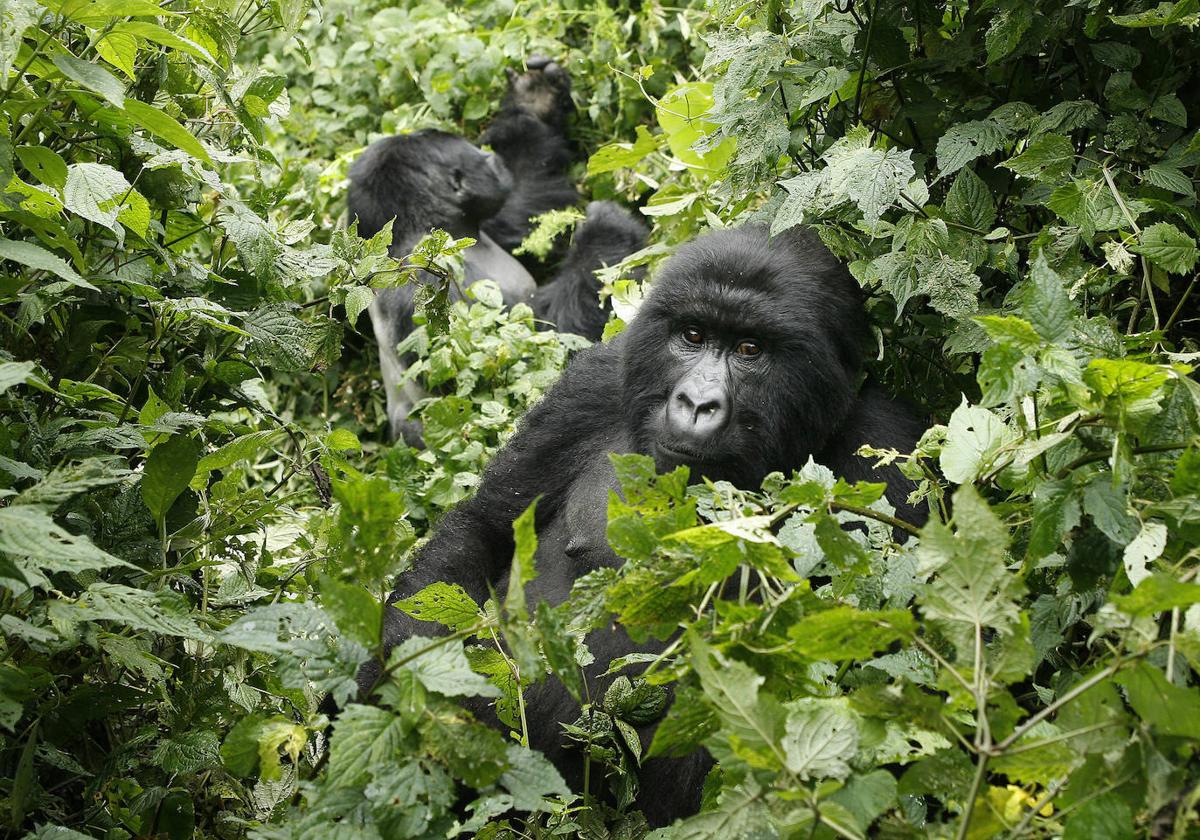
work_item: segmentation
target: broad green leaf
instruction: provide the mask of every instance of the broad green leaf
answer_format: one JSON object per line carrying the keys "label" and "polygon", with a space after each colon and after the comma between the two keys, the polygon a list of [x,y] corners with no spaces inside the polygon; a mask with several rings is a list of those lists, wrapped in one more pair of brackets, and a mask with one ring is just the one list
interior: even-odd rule
{"label": "broad green leaf", "polygon": [[982,233],[990,229],[996,217],[994,202],[987,186],[971,168],[962,168],[947,194],[944,206],[946,213],[952,220]]}
{"label": "broad green leaf", "polygon": [[121,81],[97,64],[82,60],[69,53],[57,53],[53,58],[54,64],[64,75],[88,89],[100,94],[103,98],[117,108],[122,108],[125,100],[125,86]]}
{"label": "broad green leaf", "polygon": [[1130,594],[1113,596],[1113,602],[1120,610],[1134,616],[1147,616],[1200,603],[1200,584],[1182,582],[1165,573],[1156,573],[1145,579]]}
{"label": "broad green leaf", "polygon": [[393,606],[421,621],[437,622],[457,631],[471,627],[480,621],[480,608],[460,585],[439,581],[426,587],[414,595],[394,602]]}
{"label": "broad green leaf", "polygon": [[25,167],[42,183],[55,189],[62,190],[66,184],[68,175],[68,166],[61,156],[52,150],[41,146],[20,146],[15,150],[18,158]]}
{"label": "broad green leaf", "polygon": [[0,365],[0,396],[10,388],[17,385],[26,384],[37,379],[34,373],[37,368],[36,363],[28,361],[22,362],[2,361]]}
{"label": "broad green leaf", "polygon": [[1009,133],[1005,128],[990,120],[970,121],[951,125],[938,140],[936,150],[938,165],[943,177],[952,174],[979,157],[989,155],[999,150],[1004,146]]}
{"label": "broad green leaf", "polygon": [[380,707],[357,704],[351,704],[340,712],[335,732],[330,744],[330,753],[327,783],[334,788],[360,787],[368,781],[376,768],[385,767],[401,759],[407,733],[411,727],[402,717]]}
{"label": "broad green leaf", "polygon": [[947,427],[947,437],[940,456],[940,467],[947,479],[955,483],[962,484],[974,480],[982,471],[990,466],[1000,449],[1013,439],[1013,434],[998,417],[988,410],[967,404],[966,399],[952,414]]}
{"label": "broad green leaf", "polygon": [[34,0],[3,0],[0,4],[0,81],[7,81],[15,59],[21,46],[24,32],[37,21],[44,12]]}
{"label": "broad green leaf", "polygon": [[220,756],[225,767],[237,777],[245,778],[251,776],[259,765],[259,741],[264,721],[260,715],[251,715],[241,719],[229,730],[220,748]]}
{"label": "broad green leaf", "polygon": [[1044,134],[1031,141],[1024,151],[1001,164],[1022,177],[1056,183],[1068,176],[1074,167],[1075,157],[1075,148],[1067,137],[1057,134]]}
{"label": "broad green leaf", "polygon": [[151,756],[151,762],[171,774],[189,774],[215,767],[219,764],[219,740],[215,732],[204,729],[177,733],[159,743]]}
{"label": "broad green leaf", "polygon": [[348,321],[351,326],[356,325],[362,313],[368,309],[374,300],[375,294],[374,290],[365,286],[353,286],[347,290],[344,304]]}
{"label": "broad green leaf", "polygon": [[64,16],[96,28],[102,28],[103,24],[114,18],[142,16],[178,16],[178,12],[172,11],[148,0],[48,0],[44,5]]}
{"label": "broad green leaf", "polygon": [[[129,35],[185,52],[201,60],[211,64],[216,62],[208,51],[194,42],[160,25],[146,21],[126,21],[117,24],[111,28],[110,33]],[[123,3],[129,0],[113,0]],[[176,147],[190,151],[181,145]],[[208,160],[202,154],[196,156]]]}
{"label": "broad green leaf", "polygon": [[693,651],[692,663],[708,701],[714,707],[722,725],[715,739],[723,742],[720,752],[725,751],[753,767],[778,770],[784,765],[784,754],[781,743],[785,733],[786,712],[773,696],[759,692],[765,680],[745,664],[734,660],[714,659],[714,653],[694,633],[688,637]]}
{"label": "broad green leaf", "polygon": [[1167,272],[1175,274],[1185,274],[1190,272],[1200,258],[1200,252],[1194,240],[1170,223],[1159,222],[1141,231],[1139,243],[1133,246],[1134,251],[1144,256]]}
{"label": "broad green leaf", "polygon": [[1138,587],[1151,573],[1147,569],[1148,564],[1161,556],[1168,540],[1168,529],[1163,523],[1154,521],[1143,522],[1138,535],[1124,548],[1123,559],[1126,574],[1133,586]]}
{"label": "broad green leaf", "polygon": [[1022,5],[1016,5],[1000,9],[999,13],[994,17],[985,36],[985,43],[987,54],[987,64],[991,65],[1009,55],[1017,47],[1025,33],[1030,29],[1034,20],[1034,12],[1032,6]]}
{"label": "broad green leaf", "polygon": [[0,258],[13,261],[36,270],[47,271],[76,286],[93,291],[98,291],[95,286],[82,278],[66,261],[35,244],[28,241],[0,239]]}
{"label": "broad green leaf", "polygon": [[105,164],[95,163],[80,163],[70,165],[63,193],[64,205],[72,212],[110,229],[115,229],[122,200],[131,190],[131,186],[122,173]]}
{"label": "broad green leaf", "polygon": [[133,34],[110,31],[96,41],[95,46],[99,56],[121,71],[132,80],[136,78],[136,62],[138,51],[138,39]]}
{"label": "broad green leaf", "polygon": [[850,774],[850,763],[857,751],[859,740],[859,720],[838,701],[811,699],[789,704],[785,735],[780,743],[787,757],[787,769],[803,780],[832,778],[844,779]]}
{"label": "broad green leaf", "polygon": [[953,533],[947,526],[932,520],[923,528],[918,553],[921,575],[933,575],[933,581],[921,591],[918,600],[926,617],[954,623],[987,628],[1001,634],[1009,633],[1018,619],[1019,611],[1016,599],[1024,588],[1020,578],[1006,568],[1009,532],[970,483],[959,488],[954,497]]}
{"label": "broad green leaf", "polygon": [[603,146],[590,156],[587,163],[587,174],[589,178],[599,174],[634,167],[646,157],[658,149],[662,140],[669,135],[652,135],[645,126],[640,125],[635,127],[636,139],[634,143],[615,142]]}
{"label": "broad green leaf", "polygon": [[149,233],[150,215],[150,209],[148,201],[135,189],[130,189],[124,196],[118,212],[117,220],[130,231],[145,239]]}
{"label": "broad green leaf", "polygon": [[1048,342],[1055,343],[1060,342],[1069,335],[1072,322],[1076,317],[1076,311],[1066,292],[1061,278],[1050,268],[1044,252],[1039,252],[1032,265],[1031,270],[1022,290],[1020,311],[1026,320],[1033,325],[1039,335]]}
{"label": "broad green leaf", "polygon": [[18,557],[27,558],[31,564],[50,573],[94,571],[116,566],[136,568],[131,564],[98,548],[84,535],[72,534],[61,527],[43,510],[31,505],[13,505],[0,508],[0,552]]}
{"label": "broad green leaf", "polygon": [[913,633],[914,623],[911,613],[906,610],[869,611],[842,606],[808,615],[789,629],[788,634],[795,642],[796,649],[809,658],[824,660],[864,659]]}
{"label": "broad green leaf", "polygon": [[355,582],[343,582],[323,574],[319,583],[322,607],[335,622],[343,634],[370,649],[378,646],[381,640],[383,604],[377,596]]}
{"label": "broad green leaf", "polygon": [[1159,669],[1143,660],[1132,668],[1121,672],[1115,678],[1116,682],[1126,689],[1129,702],[1140,717],[1154,728],[1159,734],[1185,737],[1200,741],[1200,689],[1193,687],[1186,688],[1170,683]]}
{"label": "broad green leaf", "polygon": [[543,800],[552,797],[569,797],[571,793],[558,771],[542,754],[510,743],[507,751],[508,769],[500,776],[500,784],[512,797],[514,808],[525,811],[535,812],[544,810]]}
{"label": "broad green leaf", "polygon": [[200,444],[188,435],[176,434],[156,446],[150,453],[146,461],[140,486],[141,496],[155,519],[161,522],[174,502],[188,486],[199,464]]}
{"label": "broad green leaf", "polygon": [[[434,646],[435,640],[420,636],[412,636],[394,649],[389,658],[389,670],[400,666],[412,672],[426,689],[448,696],[470,696],[497,697],[501,694],[497,688],[471,669],[463,650],[461,641],[450,641]],[[403,666],[397,664],[405,661]]]}
{"label": "broad green leaf", "polygon": [[705,151],[698,151],[693,147],[717,131],[718,126],[704,118],[713,107],[712,84],[705,82],[694,82],[676,86],[661,97],[656,106],[656,117],[666,136],[668,146],[675,157],[697,170],[712,173],[718,172],[724,168],[734,151],[735,145],[733,139],[725,139]]}
{"label": "broad green leaf", "polygon": [[1126,801],[1118,793],[1108,792],[1093,798],[1084,799],[1082,806],[1067,817],[1062,836],[1063,840],[1132,840],[1135,836],[1133,815]]}
{"label": "broad green leaf", "polygon": [[206,635],[194,622],[186,609],[186,602],[168,591],[156,593],[119,584],[95,583],[89,587],[76,606],[75,617],[87,621],[112,621],[136,630],[143,630],[159,634],[194,639],[206,639]]}
{"label": "broad green leaf", "polygon": [[283,436],[284,432],[272,429],[249,433],[238,437],[214,451],[203,456],[198,463],[197,474],[220,470],[237,463],[255,458]]}
{"label": "broad green leaf", "polygon": [[507,592],[504,603],[509,614],[516,616],[526,615],[525,585],[537,577],[535,561],[538,544],[538,539],[535,528],[537,499],[534,499],[530,504],[513,522],[512,528],[514,533],[515,547]]}
{"label": "broad green leaf", "polygon": [[213,162],[208,153],[195,137],[174,118],[154,106],[132,99],[127,99],[121,112],[139,126],[175,147],[211,165]]}

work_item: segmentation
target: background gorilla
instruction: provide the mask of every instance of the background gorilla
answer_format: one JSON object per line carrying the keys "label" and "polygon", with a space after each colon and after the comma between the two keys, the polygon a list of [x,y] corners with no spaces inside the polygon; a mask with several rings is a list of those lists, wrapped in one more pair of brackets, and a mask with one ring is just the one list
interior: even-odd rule
{"label": "background gorilla", "polygon": [[607,300],[602,308],[597,297],[601,285],[594,272],[599,268],[614,265],[630,254],[644,247],[648,236],[648,228],[623,208],[610,201],[599,201],[588,204],[586,218],[576,230],[568,252],[553,280],[535,291],[532,303],[535,314],[561,332],[576,333],[594,341],[601,338],[611,307]]}
{"label": "background gorilla", "polygon": [[[479,229],[482,222],[499,211],[511,189],[512,177],[497,156],[484,152],[460,137],[439,131],[425,130],[386,138],[373,143],[351,166],[348,206],[351,219],[357,218],[360,236],[372,237],[394,218],[390,254],[401,259],[433,228],[442,228],[457,238],[468,236],[478,240],[464,254],[466,286],[486,277],[498,282],[507,305],[529,300],[536,285],[526,268]],[[423,395],[413,382],[401,384],[407,365],[394,348],[412,329],[414,286],[378,290],[369,312],[379,347],[390,429],[393,439],[403,436],[410,445],[419,445],[419,428],[407,419],[416,401]]]}
{"label": "background gorilla", "polygon": [[[548,211],[575,206],[580,197],[568,174],[573,156],[566,132],[566,120],[573,109],[569,75],[557,64],[542,56],[532,56],[526,61],[529,71],[520,75],[509,69],[509,88],[501,109],[481,138],[481,144],[490,146],[513,174],[514,185],[498,212],[484,223],[483,230],[509,252],[516,249],[530,232],[532,218]],[[542,266],[534,256],[521,258],[533,273]]]}
{"label": "background gorilla", "polygon": [[[621,564],[606,542],[606,495],[617,486],[608,453],[637,452],[653,456],[660,471],[689,465],[693,479],[705,476],[756,489],[767,472],[797,470],[811,456],[848,479],[887,481],[887,495],[901,517],[920,523],[924,516],[905,500],[913,485],[893,468],[875,470],[854,452],[863,443],[911,450],[923,426],[903,408],[874,390],[859,393],[860,347],[866,329],[860,289],[812,233],[796,229],[769,240],[766,227],[752,226],[707,235],[683,247],[665,264],[638,316],[617,340],[582,351],[486,471],[476,495],[447,514],[408,572],[401,576],[391,600],[409,596],[436,580],[457,583],[480,603],[493,591],[504,591],[513,551],[512,522],[537,495],[538,577],[527,588],[528,599],[562,603],[577,577],[599,567]],[[709,758],[703,752],[683,759],[653,759],[643,766],[638,804],[653,824],[661,824],[696,810]],[[525,694],[531,744],[552,759],[577,791],[582,783],[582,758],[564,748],[560,724],[577,719],[579,707],[557,681],[543,681]],[[612,677],[602,677],[612,659],[638,649],[618,626],[589,633],[587,641],[596,661],[585,669],[591,696],[602,696]],[[439,634],[440,628],[387,609],[385,638],[393,645],[414,634]],[[364,691],[374,684],[377,668],[359,675]],[[474,708],[483,719],[491,718],[487,708]],[[653,726],[640,733],[647,744]]]}
{"label": "background gorilla", "polygon": [[[530,300],[535,286],[531,272],[509,253],[530,233],[532,216],[575,205],[580,197],[566,174],[572,159],[564,125],[571,106],[569,78],[558,64],[536,57],[529,60],[530,73],[510,75],[510,89],[502,109],[483,138],[497,153],[485,153],[461,137],[429,129],[379,140],[370,146],[350,167],[349,214],[358,221],[360,235],[370,238],[394,218],[391,255],[401,259],[433,228],[442,228],[457,237],[470,236],[478,241],[465,252],[465,285],[487,277],[499,283],[506,305]],[[561,265],[536,305],[537,315],[561,330],[599,339],[608,311],[599,307],[594,270],[615,263],[644,245],[647,232],[643,225],[610,201],[593,203]],[[423,392],[413,383],[401,383],[408,364],[394,349],[412,329],[413,287],[379,290],[369,311],[379,347],[391,437],[420,447],[420,424],[407,418]]]}

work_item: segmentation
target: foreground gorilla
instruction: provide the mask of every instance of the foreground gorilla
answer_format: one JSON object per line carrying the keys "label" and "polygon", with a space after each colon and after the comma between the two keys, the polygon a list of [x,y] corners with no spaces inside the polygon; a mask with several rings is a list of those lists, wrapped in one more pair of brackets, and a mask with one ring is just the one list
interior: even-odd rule
{"label": "foreground gorilla", "polygon": [[[617,486],[608,453],[638,452],[653,456],[660,471],[687,464],[693,478],[727,479],[744,488],[757,488],[767,472],[796,470],[812,457],[849,480],[887,481],[887,496],[901,517],[919,522],[923,515],[906,501],[912,485],[893,468],[875,470],[854,452],[865,443],[911,451],[923,425],[877,390],[859,391],[860,347],[866,327],[859,288],[812,233],[796,229],[769,240],[766,227],[750,226],[707,235],[683,247],[666,263],[636,318],[615,341],[580,352],[571,362],[559,383],[526,416],[516,434],[487,469],[475,496],[447,514],[417,558],[413,569],[400,577],[391,600],[408,597],[436,580],[457,583],[481,604],[492,591],[505,591],[513,550],[512,522],[537,496],[538,576],[527,588],[528,600],[562,603],[577,577],[602,566],[622,564],[606,542],[607,494]],[[700,753],[683,759],[653,759],[642,767],[638,805],[655,825],[695,811],[710,758]],[[526,693],[531,746],[546,753],[577,791],[582,783],[582,758],[565,747],[559,724],[575,721],[580,709],[560,684],[548,679]],[[612,678],[602,676],[612,659],[638,649],[618,626],[591,632],[586,641],[596,661],[585,669],[592,697],[602,696]],[[437,635],[442,628],[387,609],[385,638],[393,646],[413,634]],[[378,669],[359,675],[364,690],[374,684]],[[640,733],[647,744],[653,726]],[[489,720],[486,708],[474,711]]]}

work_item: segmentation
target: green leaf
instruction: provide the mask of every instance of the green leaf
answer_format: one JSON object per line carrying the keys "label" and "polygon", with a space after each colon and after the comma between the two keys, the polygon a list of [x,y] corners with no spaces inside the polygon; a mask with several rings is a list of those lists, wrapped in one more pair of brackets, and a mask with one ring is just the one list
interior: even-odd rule
{"label": "green leaf", "polygon": [[537,577],[535,561],[538,544],[535,522],[538,499],[535,498],[523,512],[514,520],[512,525],[515,544],[508,589],[504,603],[507,612],[512,616],[526,616],[525,585]]}
{"label": "green leaf", "polygon": [[713,85],[706,82],[692,82],[674,87],[660,98],[656,107],[656,117],[666,136],[668,146],[675,157],[699,171],[717,172],[723,169],[732,155],[735,147],[733,139],[725,139],[703,153],[693,148],[701,141],[717,131],[717,126],[704,118],[713,107]]}
{"label": "green leaf", "polygon": [[173,435],[150,452],[144,468],[140,489],[142,497],[155,519],[161,522],[172,504],[188,486],[198,466],[201,448],[199,443],[186,435]]}
{"label": "green leaf", "polygon": [[16,155],[23,165],[41,182],[56,189],[61,190],[66,184],[68,173],[68,167],[63,158],[53,151],[42,146],[21,146],[16,149]]}
{"label": "green leaf", "polygon": [[1097,527],[1114,542],[1121,546],[1128,544],[1139,533],[1139,524],[1136,518],[1131,512],[1127,489],[1121,485],[1114,485],[1112,474],[1105,472],[1094,477],[1084,488],[1083,496],[1084,510],[1092,519]]}
{"label": "green leaf", "polygon": [[948,480],[960,484],[972,481],[985,469],[989,467],[999,450],[1012,439],[1012,433],[998,417],[988,410],[968,404],[964,398],[963,403],[953,412],[948,424],[946,442],[942,449],[939,462],[942,471]]}
{"label": "green leaf", "polygon": [[466,630],[479,622],[481,617],[480,609],[462,587],[456,584],[439,581],[426,587],[410,597],[396,601],[393,605],[420,621],[438,622],[456,631]]}
{"label": "green leaf", "polygon": [[1161,222],[1152,225],[1141,232],[1139,242],[1131,247],[1134,251],[1146,257],[1154,264],[1173,274],[1185,274],[1191,271],[1200,257],[1195,241],[1170,223]]}
{"label": "green leaf", "polygon": [[1076,317],[1076,311],[1067,294],[1061,279],[1049,266],[1044,252],[1039,252],[1034,260],[1028,277],[1022,289],[1020,313],[1046,342],[1059,343],[1070,335],[1072,324]]}
{"label": "green leaf", "polygon": [[1112,600],[1116,608],[1136,617],[1147,616],[1200,603],[1200,585],[1182,582],[1164,573],[1157,573],[1145,579],[1130,594],[1114,596]]}
{"label": "green leaf", "polygon": [[175,147],[211,165],[213,161],[202,145],[177,120],[155,107],[133,99],[127,99],[122,112],[144,129]]}
{"label": "green leaf", "polygon": [[[392,650],[388,663],[389,670],[402,667],[412,672],[426,689],[447,696],[470,696],[499,697],[501,692],[483,677],[472,670],[463,650],[461,641],[454,640],[433,646],[434,640],[419,636],[412,636]],[[396,663],[409,660],[402,666]]]}
{"label": "green leaf", "polygon": [[64,75],[88,89],[100,94],[103,98],[117,108],[123,108],[125,99],[125,87],[122,82],[99,65],[79,59],[69,53],[57,53],[53,58],[53,63]]}
{"label": "green leaf", "polygon": [[1016,599],[1024,588],[1020,578],[1006,569],[1009,533],[1003,522],[995,515],[971,484],[965,484],[955,493],[953,501],[953,534],[947,526],[932,519],[923,529],[918,554],[920,573],[924,576],[935,575],[933,582],[922,590],[918,600],[926,617],[973,627],[987,627],[1000,634],[1010,633],[1020,614]]}
{"label": "green leaf", "polygon": [[[212,55],[200,45],[182,36],[155,23],[144,21],[126,21],[114,25],[109,32],[129,35],[185,52],[209,64],[216,64]],[[120,3],[130,2],[128,0],[114,0]]]}
{"label": "green leaf", "polygon": [[944,209],[952,220],[981,232],[989,231],[996,217],[996,212],[991,193],[986,184],[969,168],[965,168],[960,171],[946,197]]}
{"label": "green leaf", "polygon": [[0,80],[7,81],[15,59],[21,46],[25,31],[38,20],[43,10],[32,0],[6,0],[0,7]]}
{"label": "green leaf", "polygon": [[197,464],[197,476],[216,470],[221,470],[240,462],[256,458],[263,451],[267,449],[284,435],[283,431],[271,429],[245,434],[238,437],[214,451],[203,456]]}
{"label": "green leaf", "polygon": [[122,173],[105,164],[93,163],[70,164],[63,194],[64,203],[68,210],[110,229],[115,229],[119,213],[119,206],[123,197],[131,190],[131,186]]}
{"label": "green leaf", "polygon": [[138,51],[138,40],[133,34],[109,31],[94,43],[99,56],[124,73],[132,80],[136,79],[136,63]]}
{"label": "green leaf", "polygon": [[118,566],[136,568],[131,564],[98,548],[84,535],[74,535],[59,526],[45,511],[30,505],[13,505],[0,508],[0,553],[25,558],[33,565],[50,573],[76,573]]}
{"label": "green leaf", "polygon": [[786,732],[781,743],[787,758],[787,769],[803,780],[831,778],[844,779],[850,774],[850,762],[857,751],[859,740],[859,720],[836,700],[810,699],[790,704],[786,724]]}
{"label": "green leaf", "polygon": [[1081,807],[1068,816],[1063,831],[1062,840],[1132,840],[1135,836],[1133,816],[1128,805],[1118,793],[1109,792],[1092,799],[1084,799]]}
{"label": "green leaf", "polygon": [[1044,134],[1031,141],[1024,151],[1001,164],[1022,177],[1055,183],[1067,177],[1073,170],[1075,159],[1075,148],[1067,137],[1057,134]]}
{"label": "green leaf", "polygon": [[1185,688],[1169,683],[1162,672],[1143,660],[1131,669],[1118,673],[1114,680],[1126,689],[1129,702],[1140,717],[1152,726],[1161,735],[1181,736],[1200,741],[1200,691],[1194,688]]}
{"label": "green leaf", "polygon": [[374,300],[375,294],[374,290],[365,286],[353,286],[347,289],[344,303],[348,321],[351,326],[356,325],[362,313],[368,309]]}
{"label": "green leaf", "polygon": [[33,362],[15,362],[5,361],[0,363],[0,396],[12,387],[40,380],[34,373],[38,366]]}
{"label": "green leaf", "polygon": [[191,619],[181,598],[168,591],[155,593],[118,584],[96,583],[90,585],[77,605],[76,618],[87,621],[113,621],[136,630],[143,630],[164,635],[195,639],[207,639],[206,635]]}
{"label": "green leaf", "polygon": [[401,759],[406,736],[411,727],[402,717],[380,707],[357,704],[351,704],[341,711],[331,743],[327,784],[335,788],[360,787],[370,780],[373,770],[394,764]]}
{"label": "green leaf", "polygon": [[753,767],[780,770],[785,762],[781,744],[785,732],[785,711],[774,697],[759,691],[765,680],[744,663],[725,659],[716,654],[692,630],[689,635],[693,667],[700,680],[704,693],[715,710],[722,724],[717,738],[727,743],[721,745],[739,760]]}
{"label": "green leaf", "polygon": [[13,261],[36,270],[48,271],[75,286],[94,291],[99,291],[96,287],[82,278],[66,261],[35,244],[28,241],[0,239],[0,258]]}
{"label": "green leaf", "polygon": [[509,766],[500,778],[500,783],[513,798],[513,808],[524,811],[537,812],[545,809],[543,800],[552,797],[571,797],[571,792],[555,767],[541,754],[516,745],[509,745],[506,756]]}
{"label": "green leaf", "polygon": [[213,768],[219,765],[219,740],[215,732],[207,730],[197,730],[178,733],[158,744],[151,757],[151,762],[171,774],[191,774],[203,769]]}
{"label": "green leaf", "polygon": [[383,604],[379,598],[357,583],[339,581],[324,574],[320,580],[321,605],[327,614],[332,617],[342,633],[370,649],[377,647],[381,640]]}
{"label": "green leaf", "polygon": [[1002,8],[993,20],[985,36],[985,44],[987,52],[987,64],[991,65],[1011,54],[1033,23],[1034,13],[1032,6],[1016,5]]}
{"label": "green leaf", "polygon": [[979,157],[991,154],[1001,149],[1006,142],[1009,132],[1002,126],[990,120],[983,121],[970,121],[951,125],[939,139],[936,150],[938,165],[943,177],[957,171]]}
{"label": "green leaf", "polygon": [[652,135],[645,126],[639,125],[635,127],[636,139],[634,143],[614,142],[601,147],[587,160],[587,175],[590,179],[596,175],[636,166],[646,157],[658,149],[662,140],[666,139],[667,135]]}
{"label": "green leaf", "polygon": [[259,765],[259,739],[263,726],[263,717],[256,715],[250,715],[238,721],[228,732],[220,749],[220,756],[225,767],[236,776],[244,778],[251,776]]}
{"label": "green leaf", "polygon": [[912,616],[907,610],[871,611],[842,606],[806,616],[788,630],[788,634],[795,642],[795,648],[808,657],[820,660],[864,659],[900,640],[911,635],[915,628]]}

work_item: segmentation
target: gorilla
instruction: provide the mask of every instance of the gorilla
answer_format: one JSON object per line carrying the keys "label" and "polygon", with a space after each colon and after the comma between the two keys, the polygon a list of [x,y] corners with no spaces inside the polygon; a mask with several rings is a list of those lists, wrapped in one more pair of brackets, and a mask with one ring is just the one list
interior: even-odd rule
{"label": "gorilla", "polygon": [[[535,278],[511,253],[529,233],[533,216],[575,205],[580,196],[566,174],[572,158],[564,127],[571,106],[569,78],[559,65],[542,57],[531,57],[527,74],[510,73],[510,88],[502,109],[482,138],[496,153],[486,153],[459,136],[431,129],[382,139],[369,146],[350,168],[349,214],[363,237],[373,236],[394,218],[390,255],[402,259],[434,227],[477,240],[465,253],[465,286],[486,278],[498,282],[506,305],[532,301]],[[646,228],[612,202],[593,203],[552,280],[534,306],[536,315],[558,329],[598,340],[608,313],[598,305],[595,269],[616,263],[645,244]],[[391,438],[421,446],[420,424],[407,418],[424,393],[415,383],[403,381],[409,363],[394,348],[412,330],[413,286],[378,291],[369,312],[379,348]]]}
{"label": "gorilla", "polygon": [[[855,452],[864,443],[911,452],[924,427],[917,418],[874,386],[858,387],[866,323],[860,288],[812,232],[796,228],[771,238],[765,226],[753,225],[708,234],[682,247],[663,266],[638,315],[614,341],[578,352],[557,384],[534,406],[485,472],[475,496],[445,514],[388,601],[408,597],[437,580],[461,585],[480,604],[494,591],[505,591],[514,547],[512,522],[537,497],[538,577],[526,587],[529,602],[563,603],[577,578],[597,568],[622,564],[606,541],[607,495],[618,487],[608,453],[640,453],[652,456],[660,472],[686,464],[693,479],[724,479],[744,488],[757,488],[768,472],[797,470],[811,457],[846,479],[882,481],[899,517],[920,524],[925,514],[906,499],[914,486],[893,467],[875,468]],[[702,751],[686,758],[649,760],[641,767],[638,806],[655,826],[696,811],[711,758]],[[560,724],[576,721],[580,708],[557,680],[544,680],[525,694],[530,743],[554,762],[577,791],[583,783],[581,754],[566,748]],[[661,644],[635,645],[619,626],[590,632],[586,641],[596,661],[584,669],[591,697],[602,696],[614,677],[603,675],[614,658],[636,651],[661,651]],[[385,641],[392,646],[413,635],[440,635],[444,628],[386,609]],[[376,664],[359,675],[366,693],[380,672]],[[468,706],[482,719],[496,721],[484,705]],[[647,745],[653,724],[639,733]]]}
{"label": "gorilla", "polygon": [[[471,237],[477,242],[464,252],[465,285],[487,278],[497,282],[507,305],[530,301],[536,284],[526,268],[480,229],[483,222],[500,211],[512,186],[512,176],[497,156],[482,151],[461,137],[434,130],[422,130],[411,134],[388,137],[374,143],[351,165],[348,205],[351,218],[357,218],[360,236],[371,237],[394,219],[389,254],[402,259],[433,228],[441,228],[457,238]],[[390,429],[393,439],[402,437],[411,445],[420,445],[419,427],[407,419],[416,401],[424,395],[414,382],[403,382],[407,364],[396,351],[397,344],[412,331],[414,287],[410,285],[378,290],[369,311],[380,354]]]}

